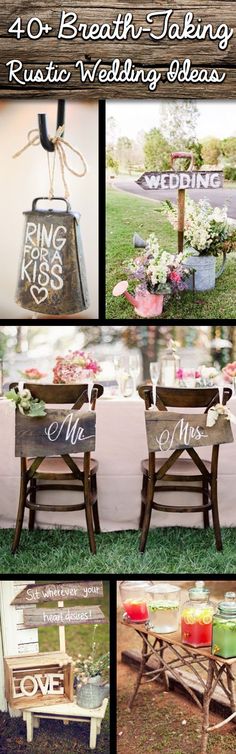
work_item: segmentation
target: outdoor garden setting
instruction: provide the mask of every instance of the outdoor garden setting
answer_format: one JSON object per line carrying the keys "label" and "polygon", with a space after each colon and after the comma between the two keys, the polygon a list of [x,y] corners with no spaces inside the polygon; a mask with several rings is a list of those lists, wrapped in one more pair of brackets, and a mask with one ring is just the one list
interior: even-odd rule
{"label": "outdoor garden setting", "polygon": [[109,693],[109,583],[96,581],[42,582],[0,581],[0,720],[1,752],[11,753],[15,751],[43,754],[50,746],[50,752],[68,754],[74,751],[83,754],[94,749],[102,754],[108,754],[110,750],[108,701]]}
{"label": "outdoor garden setting", "polygon": [[236,213],[235,170],[236,140],[224,118],[223,103],[214,103],[214,114],[211,113],[210,103],[176,102],[149,106],[145,103],[110,103],[107,107],[107,228],[106,245],[107,269],[106,314],[110,319],[144,317],[207,319],[212,318],[233,318],[235,311],[235,293],[234,276],[236,248]]}
{"label": "outdoor garden setting", "polygon": [[117,678],[118,710],[117,743],[118,754],[123,754],[128,750],[142,754],[147,751],[167,754],[230,754],[235,751],[235,661],[236,647],[235,643],[236,609],[235,581],[209,580],[205,582],[183,581],[157,581],[154,576],[154,581],[119,581],[117,622],[118,636]]}
{"label": "outdoor garden setting", "polygon": [[[192,572],[231,573],[235,568],[235,430],[236,328],[232,326],[139,326],[55,327],[35,326],[1,327],[0,381],[1,444],[0,465],[0,566],[3,573],[105,573]],[[147,486],[148,474],[152,484]]]}

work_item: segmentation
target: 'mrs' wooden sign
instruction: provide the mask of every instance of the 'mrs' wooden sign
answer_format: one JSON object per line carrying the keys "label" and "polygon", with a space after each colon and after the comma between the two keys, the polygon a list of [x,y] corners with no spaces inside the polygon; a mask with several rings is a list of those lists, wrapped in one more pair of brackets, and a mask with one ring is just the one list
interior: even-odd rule
{"label": "'mrs' wooden sign", "polygon": [[22,709],[28,706],[32,706],[52,704],[56,702],[67,702],[73,700],[72,667],[71,659],[67,654],[60,652],[52,652],[48,653],[41,653],[33,655],[10,657],[4,659],[5,681],[5,692],[6,698],[11,707]]}
{"label": "'mrs' wooden sign", "polygon": [[145,411],[148,448],[150,452],[165,451],[171,451],[176,449],[206,446],[233,442],[233,437],[230,423],[224,416],[219,416],[213,427],[207,427],[207,414],[179,414],[167,411]]}

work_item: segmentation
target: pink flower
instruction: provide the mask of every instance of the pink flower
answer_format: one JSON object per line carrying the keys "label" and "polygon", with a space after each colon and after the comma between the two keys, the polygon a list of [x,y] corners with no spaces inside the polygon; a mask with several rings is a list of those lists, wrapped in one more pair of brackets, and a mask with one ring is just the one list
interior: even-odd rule
{"label": "pink flower", "polygon": [[169,277],[169,280],[173,281],[171,282],[179,283],[181,280],[181,274],[175,270],[174,270],[172,271],[171,271],[168,277]]}
{"label": "pink flower", "polygon": [[66,356],[58,356],[56,359],[56,364],[53,369],[54,381],[53,379],[54,384],[67,384],[85,381],[84,382],[91,378],[95,378],[97,374],[101,371],[101,369],[97,362],[88,354],[83,351],[70,351]]}
{"label": "pink flower", "polygon": [[41,372],[36,368],[31,368],[24,370],[24,372],[21,372],[22,376],[27,379],[32,379],[33,381],[43,379],[41,378],[46,377],[46,373]]}

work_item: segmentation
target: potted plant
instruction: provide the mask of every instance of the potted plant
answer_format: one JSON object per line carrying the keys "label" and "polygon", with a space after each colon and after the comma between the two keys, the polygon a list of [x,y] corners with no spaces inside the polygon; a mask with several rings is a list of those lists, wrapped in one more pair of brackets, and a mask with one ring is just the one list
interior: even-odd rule
{"label": "potted plant", "polygon": [[74,665],[74,686],[76,690],[76,701],[79,706],[89,708],[95,708],[101,705],[103,700],[109,693],[109,685],[108,681],[109,669],[109,652],[103,654],[98,657],[96,655],[97,650],[96,635],[97,624],[95,624],[93,631],[92,645],[90,654],[84,659],[80,653]]}
{"label": "potted plant", "polygon": [[[138,281],[134,296],[124,291],[126,297],[135,308],[136,313],[142,317],[151,317],[160,315],[162,312],[165,295],[173,295],[186,289],[186,280],[190,274],[190,270],[186,265],[186,260],[188,256],[188,251],[175,255],[162,249],[159,244],[157,237],[152,233],[147,240],[145,250],[139,253],[139,255],[125,262],[126,271],[128,279]],[[113,295],[120,295],[116,293]]]}
{"label": "potted plant", "polygon": [[[212,207],[209,202],[204,200],[196,203],[186,196],[184,239],[189,253],[186,265],[195,269],[195,288],[199,291],[206,291],[214,288],[216,279],[221,275],[225,267],[226,261],[226,254],[236,248],[236,228],[230,224],[227,217],[227,208]],[[178,218],[178,213],[177,206],[172,204],[169,200],[163,203],[163,209],[173,227],[177,230]],[[223,261],[220,269],[216,272],[216,257],[222,253],[223,255]],[[193,284],[191,279],[188,280],[188,288],[191,289]]]}

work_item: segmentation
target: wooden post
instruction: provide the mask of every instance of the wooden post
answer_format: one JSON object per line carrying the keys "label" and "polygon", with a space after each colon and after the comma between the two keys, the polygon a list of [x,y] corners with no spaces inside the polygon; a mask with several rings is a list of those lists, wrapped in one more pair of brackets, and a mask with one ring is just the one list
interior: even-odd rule
{"label": "wooden post", "polygon": [[185,189],[178,189],[178,253],[183,253],[184,235],[184,231],[185,209]]}
{"label": "wooden post", "polygon": [[[178,253],[183,253],[184,237],[184,231],[185,209],[185,189],[181,188],[182,189],[178,189]],[[173,152],[171,155],[172,168],[174,168],[174,163],[176,159],[189,159],[190,163],[188,169],[189,171],[193,165],[193,154],[190,152]]]}

